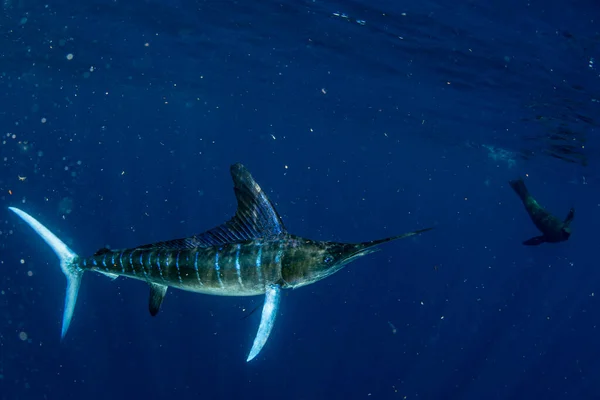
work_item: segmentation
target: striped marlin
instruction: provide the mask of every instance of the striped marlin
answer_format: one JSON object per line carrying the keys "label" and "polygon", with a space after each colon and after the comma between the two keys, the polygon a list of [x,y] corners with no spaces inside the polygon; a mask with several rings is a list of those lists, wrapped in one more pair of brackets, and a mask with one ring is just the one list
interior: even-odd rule
{"label": "striped marlin", "polygon": [[237,201],[236,214],[228,221],[203,233],[184,238],[155,243],[124,250],[101,249],[87,259],[79,256],[49,230],[29,214],[17,208],[8,207],[31,226],[54,251],[60,260],[60,266],[67,280],[67,286],[63,316],[61,338],[65,336],[71,322],[83,273],[87,271],[98,272],[114,279],[121,276],[144,281],[150,286],[149,311],[152,316],[157,315],[169,287],[205,294],[227,296],[244,296],[265,295],[259,328],[246,361],[254,359],[265,345],[276,319],[282,289],[297,288],[311,284],[330,276],[352,261],[376,250],[375,245],[415,235],[432,229],[423,229],[397,236],[361,243],[341,243],[306,239],[288,233],[280,217],[270,200],[243,165],[234,163],[230,169]]}

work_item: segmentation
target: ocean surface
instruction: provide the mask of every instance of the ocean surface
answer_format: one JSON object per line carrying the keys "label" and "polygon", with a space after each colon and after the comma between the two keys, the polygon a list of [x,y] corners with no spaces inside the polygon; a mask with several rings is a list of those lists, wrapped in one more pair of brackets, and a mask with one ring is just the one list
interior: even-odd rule
{"label": "ocean surface", "polygon": [[[600,265],[598,261],[600,210],[600,5],[597,0],[275,1],[2,0],[0,10],[0,399],[303,399],[600,399]],[[312,239],[351,242],[371,240],[433,226],[433,231],[386,245],[325,280],[300,289],[284,291],[275,328],[257,359],[245,362],[259,322],[262,297],[216,297],[170,289],[158,317],[148,314],[148,285],[138,281],[86,273],[69,333],[60,341],[65,280],[53,251],[7,207],[18,207],[37,218],[79,254],[88,255],[105,246],[118,249],[193,235],[220,224],[234,215],[236,204],[228,166],[242,162],[270,197],[291,233]],[[538,201],[562,220],[574,206],[573,234],[567,242],[530,247],[521,242],[539,234],[508,182],[521,176]]]}

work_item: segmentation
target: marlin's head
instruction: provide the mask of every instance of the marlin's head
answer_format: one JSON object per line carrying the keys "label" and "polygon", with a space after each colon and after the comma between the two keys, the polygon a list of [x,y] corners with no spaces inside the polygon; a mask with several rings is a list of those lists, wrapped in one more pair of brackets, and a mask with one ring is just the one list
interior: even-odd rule
{"label": "marlin's head", "polygon": [[329,276],[338,271],[350,262],[362,256],[375,251],[375,249],[371,249],[363,244],[352,244],[329,242],[314,241],[306,239],[298,239],[296,246],[288,251],[282,259],[282,276],[288,287],[296,288],[316,282]]}
{"label": "marlin's head", "polygon": [[282,276],[288,287],[295,288],[307,285],[323,279],[335,273],[351,262],[358,258],[377,251],[376,246],[387,242],[414,235],[430,229],[429,228],[405,234],[373,241],[358,243],[344,243],[317,241],[298,238],[293,238],[294,245],[289,248],[282,259]]}

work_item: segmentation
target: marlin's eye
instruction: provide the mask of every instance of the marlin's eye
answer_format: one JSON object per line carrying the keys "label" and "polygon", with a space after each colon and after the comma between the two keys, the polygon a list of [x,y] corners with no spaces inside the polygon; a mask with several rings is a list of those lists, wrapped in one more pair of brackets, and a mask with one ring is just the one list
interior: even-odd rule
{"label": "marlin's eye", "polygon": [[331,262],[335,259],[330,255],[328,255],[324,257],[323,262],[326,264],[332,263]]}

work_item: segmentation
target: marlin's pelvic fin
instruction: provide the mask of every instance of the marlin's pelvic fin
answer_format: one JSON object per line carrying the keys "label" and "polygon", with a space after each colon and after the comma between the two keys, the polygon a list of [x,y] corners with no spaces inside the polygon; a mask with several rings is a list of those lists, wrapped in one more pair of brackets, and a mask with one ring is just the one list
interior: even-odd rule
{"label": "marlin's pelvic fin", "polygon": [[257,356],[264,346],[274,325],[279,306],[280,300],[281,287],[278,285],[269,285],[266,290],[265,301],[258,330],[248,357],[246,361],[249,362]]}
{"label": "marlin's pelvic fin", "polygon": [[62,325],[61,338],[64,338],[69,327],[73,314],[82,277],[84,271],[78,267],[76,263],[78,256],[63,242],[50,231],[34,218],[25,212],[17,208],[9,207],[9,209],[16,214],[30,226],[49,245],[59,258],[60,262],[60,266],[67,280],[67,288],[65,298],[65,302]]}

